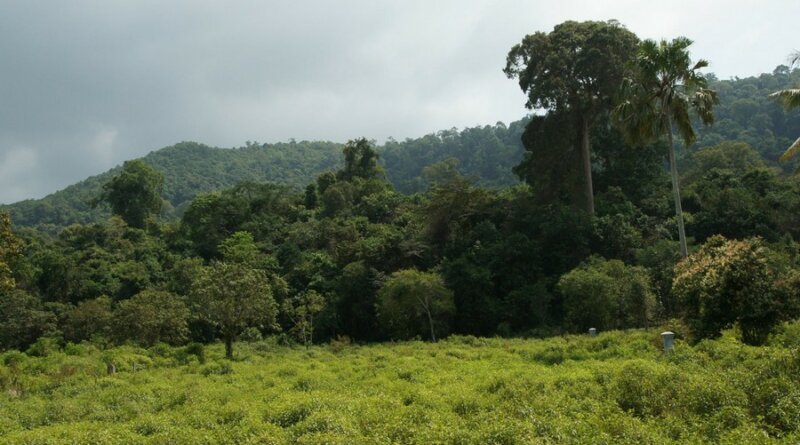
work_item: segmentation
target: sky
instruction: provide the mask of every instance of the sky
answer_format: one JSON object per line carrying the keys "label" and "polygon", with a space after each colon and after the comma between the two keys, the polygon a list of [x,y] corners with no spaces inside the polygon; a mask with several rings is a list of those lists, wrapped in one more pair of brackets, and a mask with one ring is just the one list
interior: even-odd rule
{"label": "sky", "polygon": [[120,0],[22,1],[0,0],[0,204],[41,197],[148,152],[182,141],[195,141],[222,147],[244,146],[245,141],[328,140],[342,142],[362,136],[379,141],[418,137],[440,130],[515,121],[526,114],[524,93],[501,72],[509,49],[527,34],[549,30],[565,20],[618,20],[641,38],[671,38],[682,35],[693,39],[692,56],[710,60],[709,71],[724,79],[770,72],[800,46],[797,31],[800,4],[798,0],[652,1],[638,0],[600,1],[341,0],[291,1]]}

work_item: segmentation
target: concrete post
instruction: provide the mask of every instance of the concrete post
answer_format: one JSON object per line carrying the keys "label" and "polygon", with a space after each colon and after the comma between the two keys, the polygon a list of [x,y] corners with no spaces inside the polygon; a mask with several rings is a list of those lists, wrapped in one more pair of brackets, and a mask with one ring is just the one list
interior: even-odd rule
{"label": "concrete post", "polygon": [[662,338],[663,344],[664,352],[671,352],[674,347],[674,338],[675,334],[669,331],[665,331],[660,334]]}

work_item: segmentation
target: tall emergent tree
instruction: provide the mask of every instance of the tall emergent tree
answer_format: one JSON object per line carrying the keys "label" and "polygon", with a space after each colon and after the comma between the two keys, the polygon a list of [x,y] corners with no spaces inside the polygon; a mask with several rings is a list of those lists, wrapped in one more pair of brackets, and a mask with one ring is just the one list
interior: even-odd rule
{"label": "tall emergent tree", "polygon": [[162,174],[141,160],[125,161],[120,173],[103,186],[103,191],[99,200],[108,202],[111,206],[113,213],[122,217],[129,226],[137,228],[144,228],[148,217],[152,215],[157,215],[161,210],[163,202],[161,196],[163,190],[164,178]]}
{"label": "tall emergent tree", "polygon": [[556,26],[549,34],[541,32],[525,36],[520,44],[515,45],[508,54],[504,72],[510,78],[518,78],[520,87],[528,96],[526,107],[530,109],[542,109],[552,113],[568,115],[570,123],[580,136],[580,149],[584,180],[585,209],[591,214],[595,213],[592,180],[590,131],[599,117],[611,111],[631,55],[635,54],[638,38],[618,22],[612,20],[605,22],[588,21],[584,22],[568,21]]}
{"label": "tall emergent tree", "polygon": [[214,325],[225,342],[226,358],[233,359],[233,343],[246,327],[274,327],[278,308],[266,272],[262,270],[254,269],[243,263],[214,262],[210,267],[206,267],[192,286],[192,298],[195,308],[200,317]]}
{"label": "tall emergent tree", "polygon": [[[800,86],[798,87],[781,90],[771,94],[770,97],[777,98],[781,100],[786,109],[800,108]],[[800,152],[800,137],[793,142],[782,155],[780,159],[781,161],[785,161],[791,159]],[[800,65],[800,51],[795,51],[790,57],[790,63],[792,66],[796,66]]]}
{"label": "tall emergent tree", "polygon": [[687,149],[697,139],[689,112],[694,111],[705,126],[714,123],[713,106],[719,102],[716,93],[707,88],[707,80],[698,71],[709,64],[702,58],[692,65],[688,50],[693,41],[684,37],[678,37],[669,42],[663,41],[646,40],[641,43],[631,76],[623,84],[623,99],[615,110],[623,132],[631,142],[642,143],[651,141],[666,134],[669,141],[669,158],[681,253],[684,258],[688,253],[680,195],[680,191],[673,138],[673,127],[676,127]]}
{"label": "tall emergent tree", "polygon": [[350,180],[357,177],[368,179],[377,177],[381,172],[380,168],[377,164],[378,156],[373,144],[365,138],[360,138],[348,141],[343,149],[345,164],[343,169],[338,172],[337,176],[342,180]]}

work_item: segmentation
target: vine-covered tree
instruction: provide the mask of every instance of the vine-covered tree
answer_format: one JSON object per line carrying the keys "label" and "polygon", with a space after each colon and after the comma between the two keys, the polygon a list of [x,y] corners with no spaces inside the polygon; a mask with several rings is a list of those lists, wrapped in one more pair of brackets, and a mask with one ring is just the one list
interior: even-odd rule
{"label": "vine-covered tree", "polygon": [[510,50],[504,71],[509,78],[518,78],[520,87],[528,96],[526,107],[530,109],[541,109],[568,117],[567,122],[580,137],[580,148],[584,188],[585,208],[590,214],[594,214],[590,130],[599,117],[611,111],[629,59],[635,53],[638,37],[616,21],[601,22],[595,21],[578,22],[568,21],[558,25],[549,33],[538,32],[527,36]]}

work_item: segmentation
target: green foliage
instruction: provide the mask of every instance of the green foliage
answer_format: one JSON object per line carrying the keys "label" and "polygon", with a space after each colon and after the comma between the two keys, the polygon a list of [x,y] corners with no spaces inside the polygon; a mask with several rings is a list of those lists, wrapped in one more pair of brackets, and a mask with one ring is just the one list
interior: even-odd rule
{"label": "green foliage", "polygon": [[656,299],[651,287],[650,278],[645,268],[625,265],[621,260],[610,260],[594,257],[582,265],[563,275],[558,282],[558,289],[563,297],[563,305],[565,313],[564,324],[575,331],[584,331],[591,327],[603,330],[645,326],[652,320],[656,310]]}
{"label": "green foliage", "polygon": [[355,178],[369,179],[374,178],[380,174],[377,162],[378,155],[374,148],[374,145],[364,138],[351,140],[346,143],[343,149],[344,159],[344,168],[338,172],[337,176],[339,180],[349,181]]}
{"label": "green foliage", "polygon": [[23,290],[15,289],[7,291],[0,291],[0,349],[24,349],[31,344],[40,336],[54,329],[56,322],[54,314],[46,310],[39,299]]}
{"label": "green foliage", "polygon": [[[241,345],[242,361],[223,361],[224,347],[218,344],[205,347],[206,364],[197,363],[194,355],[181,359],[187,348],[155,347],[148,350],[127,346],[101,351],[89,348],[76,355],[31,356],[15,352],[0,355],[0,390],[5,398],[0,406],[0,432],[7,443],[89,443],[96,444],[161,443],[369,444],[376,443],[462,443],[466,444],[585,443],[639,444],[644,443],[795,443],[800,436],[797,405],[800,364],[791,348],[776,345],[768,349],[745,346],[729,336],[691,346],[679,340],[672,354],[662,354],[657,343],[660,329],[602,333],[594,338],[584,335],[532,340],[453,336],[439,343],[414,342],[346,347],[334,355],[327,347],[296,348],[273,346],[264,353],[258,343]],[[116,373],[107,375],[105,362],[116,363]]]}
{"label": "green foliage", "polygon": [[430,335],[431,340],[435,342],[437,338],[436,331],[440,336],[448,334],[454,309],[452,292],[445,287],[442,279],[437,273],[427,272],[422,272],[412,269],[396,271],[386,281],[378,294],[378,314],[384,325],[394,338],[403,339]]}
{"label": "green foliage", "polygon": [[107,296],[102,296],[97,298],[82,301],[67,311],[62,324],[62,330],[66,340],[76,343],[86,340],[110,339],[113,332],[114,323],[112,311],[112,300]]}
{"label": "green foliage", "polygon": [[673,130],[677,131],[687,148],[696,141],[696,134],[690,112],[694,112],[705,126],[714,123],[713,107],[719,102],[717,92],[708,88],[708,80],[697,71],[708,66],[708,61],[701,59],[692,64],[688,49],[692,41],[684,37],[678,37],[669,42],[663,39],[658,42],[647,39],[640,44],[634,68],[622,85],[622,100],[613,110],[618,126],[631,143],[648,143],[664,136],[669,140],[668,150],[674,203],[681,253],[684,258],[688,254],[675,149],[673,141]]}
{"label": "green foliage", "polygon": [[[614,106],[623,76],[638,43],[638,37],[616,21],[602,22],[580,22],[568,21],[558,25],[548,34],[540,32],[527,36],[509,51],[504,71],[509,78],[518,78],[520,87],[528,98],[526,108],[548,110],[548,115],[533,118],[522,138],[530,154],[524,163],[517,167],[517,172],[528,173],[535,158],[543,159],[541,151],[550,151],[555,162],[558,171],[566,171],[565,165],[574,168],[576,159],[580,164],[580,174],[571,176],[582,178],[577,184],[582,190],[583,196],[578,200],[590,215],[594,213],[594,204],[591,149],[591,131],[599,118],[607,114]],[[554,189],[551,178],[549,189]]]}
{"label": "green foliage", "polygon": [[282,307],[282,312],[292,321],[291,333],[308,348],[313,343],[314,323],[314,318],[318,314],[325,308],[326,304],[324,296],[313,290],[308,290],[288,299],[284,300]]}
{"label": "green foliage", "polygon": [[768,249],[762,240],[756,238],[744,240],[728,240],[720,236],[715,236],[708,239],[699,250],[677,265],[672,291],[683,307],[685,320],[691,329],[695,340],[720,337],[721,331],[738,322],[743,342],[756,345],[763,344],[779,321],[787,317],[786,294],[778,285],[780,270],[774,262]]}
{"label": "green foliage", "polygon": [[203,319],[217,327],[221,336],[226,341],[226,357],[233,358],[233,341],[248,327],[254,326],[266,329],[275,326],[277,310],[270,279],[263,270],[253,269],[246,264],[238,263],[215,262],[201,272],[193,286],[191,297],[194,312]]}
{"label": "green foliage", "polygon": [[160,342],[176,345],[185,343],[188,339],[189,331],[188,322],[190,318],[190,311],[183,299],[168,292],[152,290],[145,290],[126,300],[120,302],[114,313],[114,326],[113,335],[120,341],[131,340],[144,346],[152,346]]}
{"label": "green foliage", "polygon": [[745,238],[751,236],[760,236],[770,241],[776,241],[786,232],[796,236],[800,235],[796,227],[785,218],[800,208],[799,184],[795,181],[782,179],[771,169],[766,168],[758,153],[747,144],[740,142],[725,142],[720,145],[699,150],[692,157],[692,167],[685,175],[687,208],[693,215],[689,229],[700,243],[712,235],[717,234],[732,238]]}
{"label": "green foliage", "polygon": [[147,220],[151,215],[158,215],[162,207],[162,200],[161,195],[163,190],[164,176],[159,172],[141,160],[125,161],[120,173],[103,186],[103,192],[99,199],[109,203],[113,213],[120,216],[129,226],[137,228],[144,228]]}

